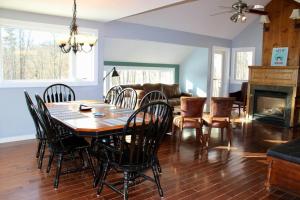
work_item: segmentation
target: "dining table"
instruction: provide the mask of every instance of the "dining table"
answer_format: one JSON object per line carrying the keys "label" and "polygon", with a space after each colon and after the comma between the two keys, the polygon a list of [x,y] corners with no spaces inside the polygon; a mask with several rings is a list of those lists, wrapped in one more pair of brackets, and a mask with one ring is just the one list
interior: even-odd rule
{"label": "dining table", "polygon": [[103,101],[95,100],[79,100],[81,101],[76,101],[53,103],[47,103],[46,105],[49,111],[51,116],[55,121],[71,131],[77,135],[81,137],[89,137],[98,138],[107,136],[116,133],[121,132],[129,117],[133,114],[134,110],[125,108],[117,108],[116,106],[104,103]]}

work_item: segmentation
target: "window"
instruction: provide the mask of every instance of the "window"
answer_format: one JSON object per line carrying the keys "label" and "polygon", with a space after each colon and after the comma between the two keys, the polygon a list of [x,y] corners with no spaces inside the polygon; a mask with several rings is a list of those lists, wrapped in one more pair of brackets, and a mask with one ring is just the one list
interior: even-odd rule
{"label": "window", "polygon": [[[97,69],[95,63],[96,48],[88,53],[77,53],[76,56],[72,53],[65,54],[61,52],[60,48],[58,47],[57,42],[60,38],[65,37],[68,32],[68,27],[64,26],[18,21],[14,20],[0,19],[0,81],[2,86],[41,86],[41,83],[49,84],[49,82],[66,82],[69,84],[95,84],[97,81]],[[89,29],[84,29],[80,28],[81,33],[97,35],[97,31]]]}
{"label": "window", "polygon": [[253,47],[249,47],[251,48],[233,48],[232,57],[232,82],[238,82],[247,81],[248,79],[248,66],[250,66],[254,64],[255,54],[255,48]]}
{"label": "window", "polygon": [[[138,67],[137,67],[120,66],[115,68],[118,72],[120,76],[115,78],[111,77],[110,76],[105,79],[104,86],[104,92],[106,95],[106,91],[113,86],[116,85],[138,84],[151,83],[158,83],[173,84],[175,81],[175,68],[151,67]],[[104,76],[112,70],[113,66],[105,66],[104,69]]]}

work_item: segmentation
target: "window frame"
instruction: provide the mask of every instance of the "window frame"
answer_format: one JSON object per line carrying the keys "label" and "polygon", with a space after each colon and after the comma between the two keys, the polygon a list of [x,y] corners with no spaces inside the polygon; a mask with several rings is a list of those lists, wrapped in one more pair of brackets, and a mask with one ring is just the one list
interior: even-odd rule
{"label": "window frame", "polygon": [[[93,80],[89,81],[80,80],[76,80],[76,77],[73,76],[76,71],[75,55],[72,55],[69,59],[73,61],[71,66],[69,66],[70,72],[72,75],[72,79],[51,79],[29,80],[3,80],[2,77],[3,70],[2,69],[3,63],[2,48],[1,39],[0,40],[0,88],[12,88],[35,87],[44,87],[54,83],[63,83],[67,84],[71,86],[81,86],[98,85],[98,43],[94,46],[92,51],[94,52],[92,68],[93,72]],[[8,27],[15,28],[32,29],[38,31],[45,31],[59,33],[66,35],[69,33],[69,25],[62,25],[46,23],[35,22],[3,18],[0,18],[0,27]],[[80,33],[86,33],[94,35],[98,38],[98,30],[90,28],[80,27]],[[1,32],[0,36],[1,37]]]}
{"label": "window frame", "polygon": [[[109,72],[115,67],[117,71],[120,70],[122,70],[122,68],[126,70],[126,69],[130,69],[149,70],[159,70],[166,71],[171,70],[173,74],[173,84],[177,83],[176,82],[176,71],[175,67],[163,67],[165,66],[160,67],[156,67],[140,66],[134,66],[110,65],[104,65],[103,75],[105,76],[107,74],[104,72]],[[104,94],[106,90],[106,92],[110,89],[109,82],[109,77],[108,77],[104,80],[103,85],[103,90]]]}
{"label": "window frame", "polygon": [[255,65],[255,47],[242,47],[238,48],[232,48],[231,61],[231,69],[230,78],[230,82],[233,83],[239,84],[243,82],[248,81],[248,79],[246,80],[237,80],[235,79],[236,67],[236,53],[239,52],[246,52],[251,51],[253,53],[252,60],[252,65]]}

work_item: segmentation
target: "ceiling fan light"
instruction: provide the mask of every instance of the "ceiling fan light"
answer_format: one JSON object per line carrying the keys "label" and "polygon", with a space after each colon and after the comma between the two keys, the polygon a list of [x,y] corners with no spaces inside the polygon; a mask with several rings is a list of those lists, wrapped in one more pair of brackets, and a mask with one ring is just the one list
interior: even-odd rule
{"label": "ceiling fan light", "polygon": [[230,17],[230,20],[236,23],[238,20],[239,16],[240,15],[236,13],[234,14]]}
{"label": "ceiling fan light", "polygon": [[268,15],[261,15],[260,18],[260,22],[261,24],[265,24],[270,23],[270,19],[269,19]]}
{"label": "ceiling fan light", "polygon": [[242,23],[246,22],[247,18],[247,17],[243,15],[241,18],[241,22],[244,22]]}

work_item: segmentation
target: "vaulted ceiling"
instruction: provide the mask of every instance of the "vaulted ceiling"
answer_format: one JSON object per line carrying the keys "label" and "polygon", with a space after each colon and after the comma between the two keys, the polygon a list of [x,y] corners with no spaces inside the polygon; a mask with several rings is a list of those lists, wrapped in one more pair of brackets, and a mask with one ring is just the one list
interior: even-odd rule
{"label": "vaulted ceiling", "polygon": [[[100,21],[105,22],[121,18],[153,9],[175,3],[183,0],[76,0],[77,4],[77,12],[78,18]],[[59,16],[72,17],[73,0],[0,0],[0,8],[5,8],[9,9],[25,11],[44,14],[55,15]]]}
{"label": "vaulted ceiling", "polygon": [[[230,9],[231,5],[238,0],[191,0],[187,3],[168,7],[168,5],[175,4],[184,0],[77,0],[77,13],[78,18],[106,22],[121,19],[121,21],[151,26],[164,28],[192,33],[212,36],[221,38],[232,39],[251,23],[260,16],[247,13],[247,23],[234,23],[229,20],[231,13],[226,13],[219,15],[212,16],[210,15]],[[0,8],[18,10],[44,14],[71,17],[72,13],[73,0],[0,0]],[[244,0],[247,4],[251,5],[258,4],[265,5],[271,0]],[[147,11],[155,9],[160,7],[165,7],[165,8],[148,12]],[[141,12],[147,12],[140,15],[134,15]],[[228,8],[221,8],[224,7],[230,7]]]}
{"label": "vaulted ceiling", "polygon": [[[234,23],[229,19],[232,13],[226,13],[218,15],[212,16],[213,14],[230,10],[231,5],[238,0],[199,0],[197,1],[177,6],[175,6],[135,16],[126,18],[121,20],[124,21],[134,23],[165,28],[182,31],[199,34],[207,35],[221,38],[232,39],[242,31],[246,27],[259,17],[258,15],[246,13],[247,21],[244,23]],[[256,5],[254,4],[266,5],[271,1],[269,0],[243,0],[249,5]],[[221,6],[228,7],[230,8],[224,8]]]}

